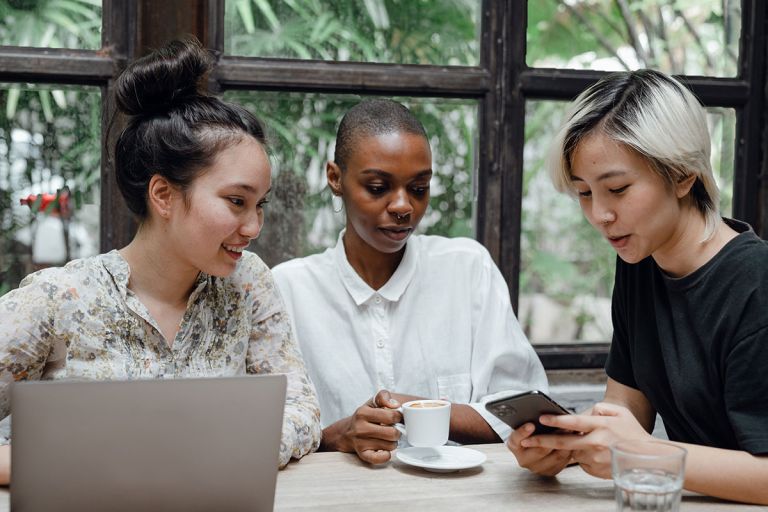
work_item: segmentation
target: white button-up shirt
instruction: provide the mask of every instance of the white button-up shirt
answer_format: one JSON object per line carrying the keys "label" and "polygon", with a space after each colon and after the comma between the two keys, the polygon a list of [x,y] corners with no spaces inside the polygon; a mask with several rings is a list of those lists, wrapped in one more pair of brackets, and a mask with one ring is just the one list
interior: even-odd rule
{"label": "white button-up shirt", "polygon": [[484,403],[489,400],[531,389],[547,390],[547,380],[542,366],[513,313],[506,284],[486,249],[476,241],[464,238],[452,239],[436,236],[411,236],[399,267],[387,283],[378,290],[372,289],[356,272],[347,260],[341,233],[336,247],[322,253],[285,262],[272,269],[275,279],[292,319],[308,371],[317,388],[323,428],[351,414],[379,389],[470,404],[504,440],[511,429],[485,410]]}

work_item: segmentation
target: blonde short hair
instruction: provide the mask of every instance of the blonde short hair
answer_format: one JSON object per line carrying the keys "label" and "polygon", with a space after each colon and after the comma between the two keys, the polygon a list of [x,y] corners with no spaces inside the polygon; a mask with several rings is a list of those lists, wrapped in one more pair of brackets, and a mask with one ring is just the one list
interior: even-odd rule
{"label": "blonde short hair", "polygon": [[676,79],[657,71],[641,70],[610,74],[580,94],[574,101],[549,151],[547,163],[555,188],[561,192],[573,193],[571,178],[571,162],[575,149],[586,136],[599,131],[609,138],[627,146],[647,160],[651,168],[670,184],[675,184],[693,175],[697,177],[689,194],[690,200],[703,215],[706,223],[705,241],[712,237],[720,220],[719,205],[719,191],[713,175],[710,160],[711,143],[707,127],[706,112],[694,95]]}

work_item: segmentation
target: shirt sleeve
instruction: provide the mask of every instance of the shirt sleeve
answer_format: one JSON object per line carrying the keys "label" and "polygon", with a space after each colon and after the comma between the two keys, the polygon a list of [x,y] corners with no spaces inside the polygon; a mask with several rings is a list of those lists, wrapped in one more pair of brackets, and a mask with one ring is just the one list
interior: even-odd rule
{"label": "shirt sleeve", "polygon": [[[0,298],[0,366],[0,419],[6,418],[10,413],[10,387],[13,382],[24,380],[39,380],[54,345],[54,316],[52,309],[59,288],[45,279],[41,272],[29,276],[23,280],[19,287]],[[0,438],[0,445],[9,443],[7,431]]]}
{"label": "shirt sleeve", "polygon": [[248,373],[259,374],[281,373],[287,375],[287,391],[279,459],[280,467],[284,467],[292,457],[297,459],[317,449],[321,439],[320,412],[316,391],[306,371],[289,318],[284,308],[270,271],[265,267],[258,271],[258,287],[252,313],[253,324],[249,343],[247,367]]}
{"label": "shirt sleeve", "polygon": [[726,411],[738,443],[742,449],[754,455],[768,455],[768,399],[768,379],[763,375],[768,364],[768,325],[736,342],[725,360],[724,379],[724,396]]}
{"label": "shirt sleeve", "polygon": [[471,407],[481,415],[502,440],[506,440],[511,433],[511,428],[485,409],[485,404],[489,401],[534,389],[547,392],[548,386],[544,368],[522,329],[511,306],[508,288],[500,272],[485,249],[480,264],[480,274],[474,294],[472,306],[473,310],[472,391]]}
{"label": "shirt sleeve", "polygon": [[605,368],[607,376],[624,385],[637,389],[638,386],[634,377],[629,347],[627,317],[628,307],[625,296],[628,287],[627,280],[628,267],[617,259],[616,274],[612,299],[612,313],[613,335]]}

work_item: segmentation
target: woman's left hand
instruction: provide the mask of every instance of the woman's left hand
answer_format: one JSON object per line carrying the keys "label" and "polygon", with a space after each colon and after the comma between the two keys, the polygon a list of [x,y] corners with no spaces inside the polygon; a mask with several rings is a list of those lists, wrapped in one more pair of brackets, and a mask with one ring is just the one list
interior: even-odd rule
{"label": "woman's left hand", "polygon": [[590,414],[566,415],[544,415],[539,419],[542,424],[573,433],[545,434],[530,437],[520,443],[525,447],[537,447],[558,450],[567,450],[572,452],[572,457],[588,473],[599,478],[611,478],[611,456],[609,447],[618,441],[632,439],[647,439],[651,437],[630,411],[625,407],[607,403],[598,403],[592,409]]}

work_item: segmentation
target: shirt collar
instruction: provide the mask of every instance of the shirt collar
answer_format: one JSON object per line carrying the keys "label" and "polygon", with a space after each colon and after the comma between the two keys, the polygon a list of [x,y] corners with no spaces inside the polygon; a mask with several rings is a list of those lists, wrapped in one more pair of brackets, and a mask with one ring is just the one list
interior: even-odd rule
{"label": "shirt collar", "polygon": [[111,276],[120,294],[125,298],[128,288],[128,284],[130,273],[130,268],[127,262],[118,251],[119,250],[115,249],[102,255],[102,264]]}
{"label": "shirt collar", "polygon": [[[130,272],[130,266],[117,249],[102,255],[102,261],[105,268],[112,278],[123,298],[127,295]],[[190,303],[200,294],[211,281],[212,277],[200,271],[197,278],[194,289],[190,296],[188,303]]]}
{"label": "shirt collar", "polygon": [[397,302],[405,291],[412,280],[417,268],[419,247],[418,240],[413,236],[408,240],[403,258],[395,272],[386,284],[378,290],[371,288],[357,273],[347,259],[343,241],[343,236],[346,230],[342,230],[339,234],[334,252],[335,261],[343,283],[348,292],[359,307],[377,294],[386,300],[392,302]]}

